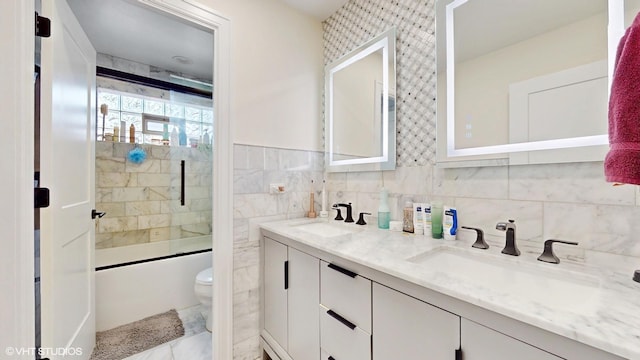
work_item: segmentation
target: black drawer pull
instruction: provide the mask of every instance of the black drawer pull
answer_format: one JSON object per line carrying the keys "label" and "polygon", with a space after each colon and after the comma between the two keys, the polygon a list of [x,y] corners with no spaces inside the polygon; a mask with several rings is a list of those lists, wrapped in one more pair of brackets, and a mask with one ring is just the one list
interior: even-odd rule
{"label": "black drawer pull", "polygon": [[326,359],[329,360],[334,360],[336,359],[331,356],[330,356]]}
{"label": "black drawer pull", "polygon": [[284,289],[287,290],[289,286],[289,270],[288,261],[285,261],[284,264]]}
{"label": "black drawer pull", "polygon": [[338,314],[332,310],[328,310],[327,313],[329,315],[334,318],[340,322],[344,325],[348,327],[352,330],[356,329],[356,325],[352,323]]}
{"label": "black drawer pull", "polygon": [[349,270],[343,268],[336,265],[332,263],[331,263],[327,265],[329,266],[328,267],[339,272],[352,278],[355,278],[358,274]]}

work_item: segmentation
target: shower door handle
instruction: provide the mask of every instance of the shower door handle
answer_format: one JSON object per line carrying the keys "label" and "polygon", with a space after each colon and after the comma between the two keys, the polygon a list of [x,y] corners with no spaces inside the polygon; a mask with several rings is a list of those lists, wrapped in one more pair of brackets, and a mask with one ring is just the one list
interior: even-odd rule
{"label": "shower door handle", "polygon": [[92,219],[101,218],[106,215],[106,212],[99,212],[95,209],[92,209],[91,213],[91,217]]}

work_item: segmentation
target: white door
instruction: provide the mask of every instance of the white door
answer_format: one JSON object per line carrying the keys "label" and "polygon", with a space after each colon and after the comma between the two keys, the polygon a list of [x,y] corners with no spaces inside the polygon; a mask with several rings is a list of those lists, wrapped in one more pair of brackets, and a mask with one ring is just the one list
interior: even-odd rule
{"label": "white door", "polygon": [[374,282],[373,287],[373,360],[395,359],[414,360],[424,359],[433,360],[448,360],[455,359],[456,350],[460,347],[460,318],[456,315],[440,309],[404,294]]}
{"label": "white door", "polygon": [[461,345],[464,360],[511,360],[515,359],[522,360],[561,360],[561,358],[525,343],[466,319],[462,318],[461,325]]}
{"label": "white door", "polygon": [[[95,204],[94,191],[94,182],[95,66],[95,51],[67,4],[65,0],[42,0],[42,15],[51,19],[51,37],[42,39],[41,185],[51,190],[50,207],[41,210],[41,233],[42,349],[67,348],[72,359],[88,359],[95,344],[94,265],[95,226],[90,214]],[[55,350],[53,354],[43,354],[51,359],[65,358],[64,351]]]}
{"label": "white door", "polygon": [[287,338],[287,311],[288,307],[287,296],[288,281],[287,277],[288,257],[288,249],[285,245],[265,237],[264,240],[264,330],[269,333],[278,344],[286,351],[288,343]]}
{"label": "white door", "polygon": [[318,305],[320,301],[319,266],[319,259],[289,247],[288,252],[289,269],[288,310],[288,353],[294,360],[319,360],[320,350]]}

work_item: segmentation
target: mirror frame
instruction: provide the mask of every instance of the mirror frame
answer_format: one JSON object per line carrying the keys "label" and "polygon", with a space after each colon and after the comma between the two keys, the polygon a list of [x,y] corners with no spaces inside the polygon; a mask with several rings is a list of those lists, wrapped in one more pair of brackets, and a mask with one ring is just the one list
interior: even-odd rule
{"label": "mirror frame", "polygon": [[395,132],[396,110],[390,118],[388,111],[382,113],[382,156],[362,158],[337,160],[332,152],[334,123],[333,110],[333,78],[335,73],[379,50],[383,50],[383,109],[389,109],[389,94],[395,94],[395,88],[390,90],[389,75],[389,64],[393,64],[393,73],[396,69],[396,56],[395,51],[396,31],[394,27],[377,36],[325,67],[325,168],[327,172],[373,171],[380,170],[394,170],[396,163],[396,136]]}
{"label": "mirror frame", "polygon": [[[445,30],[446,64],[446,157],[450,161],[458,157],[497,154],[504,154],[529,151],[570,148],[603,145],[608,145],[608,134],[549,140],[536,141],[496,145],[459,149],[455,149],[455,65],[454,56],[449,56],[454,53],[454,31],[453,10],[470,0],[440,0],[448,2],[445,9],[445,28],[440,30]],[[608,16],[609,20],[608,35],[608,70],[609,92],[614,67],[617,43],[620,38],[624,33],[624,0],[608,0]],[[439,159],[446,162],[447,160]]]}

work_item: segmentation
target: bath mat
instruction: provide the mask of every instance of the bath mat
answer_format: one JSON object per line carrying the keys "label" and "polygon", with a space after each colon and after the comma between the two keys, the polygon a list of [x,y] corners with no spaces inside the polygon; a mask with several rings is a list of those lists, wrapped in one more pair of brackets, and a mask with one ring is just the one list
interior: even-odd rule
{"label": "bath mat", "polygon": [[184,335],[184,327],[175,309],[159,314],[128,324],[123,325],[110,330],[96,333],[96,346],[91,356],[91,360],[119,360],[178,338]]}

